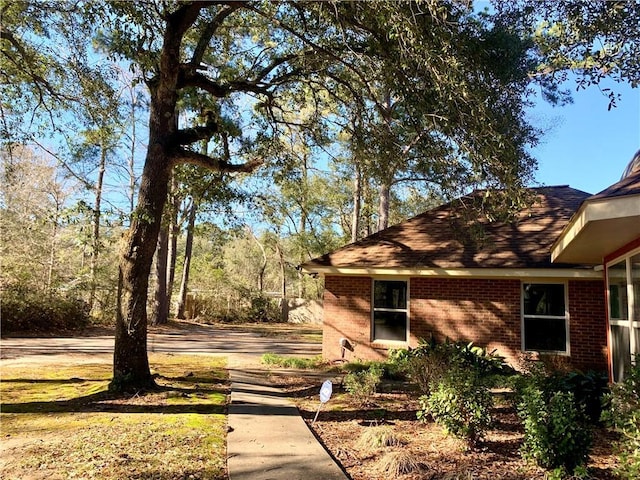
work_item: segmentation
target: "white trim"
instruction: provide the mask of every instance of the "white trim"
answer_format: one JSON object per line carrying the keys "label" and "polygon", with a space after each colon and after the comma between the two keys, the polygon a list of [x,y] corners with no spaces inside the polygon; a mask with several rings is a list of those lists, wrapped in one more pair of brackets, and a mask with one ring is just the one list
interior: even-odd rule
{"label": "white trim", "polygon": [[[537,352],[542,355],[547,355],[547,354],[563,356],[571,356],[570,327],[569,294],[568,281],[551,281],[544,279],[527,279],[527,281],[522,281],[520,289],[521,295],[521,348],[522,352]],[[565,351],[549,351],[527,350],[525,347],[525,317],[532,319],[555,319],[559,320],[564,318],[565,324]],[[539,284],[543,285],[550,284],[554,284],[563,285],[564,289],[564,304],[565,310],[564,317],[549,315],[525,315],[524,302],[524,284]]]}
{"label": "white trim", "polygon": [[[638,195],[626,195],[622,196],[607,197],[585,200],[578,210],[572,217],[569,222],[551,248],[551,259],[553,263],[574,246],[574,241],[577,241],[579,236],[583,233],[589,224],[611,220],[622,219],[640,216],[640,199]],[[609,251],[613,251],[617,248],[609,248]],[[560,262],[567,261],[561,258]],[[618,240],[624,243],[620,237]],[[568,260],[570,263],[576,260]],[[590,263],[586,259],[584,263]]]}
{"label": "white trim", "polygon": [[[636,354],[640,353],[640,348],[635,339],[635,330],[640,328],[640,318],[635,318],[636,309],[635,305],[640,299],[635,298],[635,294],[633,280],[633,266],[631,262],[632,257],[640,254],[640,248],[636,248],[606,263],[607,273],[607,280],[606,284],[607,292],[607,303],[609,322],[610,327],[613,325],[628,328],[629,334],[629,347],[632,360]],[[625,275],[627,303],[627,319],[614,319],[611,315],[611,302],[609,297],[610,283],[611,278],[609,274],[610,267],[623,262],[625,266]],[[607,333],[611,336],[610,332]]]}
{"label": "white trim", "polygon": [[[636,330],[640,329],[640,318],[636,318],[636,302],[640,302],[640,298],[636,298],[633,281],[633,266],[631,260],[633,256],[640,255],[640,248],[636,248],[607,262],[606,267],[606,274],[607,307],[609,323],[609,327],[607,332],[609,344],[611,360],[611,367],[615,376],[615,366],[612,361],[615,357],[613,349],[613,339],[612,326],[622,327],[628,329],[629,339],[629,350],[632,363],[636,354],[640,353],[640,346],[636,340]],[[624,264],[625,270],[625,274],[624,278],[626,285],[627,318],[612,318],[611,309],[611,297],[610,293],[611,287],[611,267],[619,264]]]}
{"label": "white trim", "polygon": [[[627,319],[610,319],[610,325],[619,326],[629,327],[629,320]],[[633,324],[633,328],[640,328],[640,321],[634,321]]]}
{"label": "white trim", "polygon": [[631,257],[635,255],[640,254],[640,247],[638,247],[618,256],[606,263],[605,267],[608,268],[612,265],[613,265],[620,262],[621,261]]}
{"label": "white trim", "polygon": [[302,270],[307,273],[316,273],[326,275],[348,276],[405,277],[445,277],[466,278],[470,277],[479,278],[503,278],[518,279],[525,278],[582,279],[603,279],[603,272],[589,268],[469,268],[436,268],[426,269],[392,268],[341,267],[319,266],[312,269],[306,268]]}

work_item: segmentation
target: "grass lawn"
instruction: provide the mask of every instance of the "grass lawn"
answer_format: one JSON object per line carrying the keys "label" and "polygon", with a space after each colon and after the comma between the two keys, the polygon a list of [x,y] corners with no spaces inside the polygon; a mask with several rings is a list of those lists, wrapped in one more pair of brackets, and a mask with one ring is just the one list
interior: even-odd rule
{"label": "grass lawn", "polygon": [[322,344],[322,324],[271,323],[244,323],[234,324],[216,323],[214,327],[223,329],[238,330],[257,334],[264,337],[284,338],[288,340],[317,343]]}
{"label": "grass lawn", "polygon": [[73,359],[64,363],[2,365],[0,387],[0,416],[2,437],[0,441],[0,477],[8,479],[69,479],[73,478],[122,479],[226,479],[226,401],[228,390],[224,357],[151,354],[149,360],[160,390],[123,396],[112,394],[106,389],[112,373],[110,363],[86,360],[78,362]]}

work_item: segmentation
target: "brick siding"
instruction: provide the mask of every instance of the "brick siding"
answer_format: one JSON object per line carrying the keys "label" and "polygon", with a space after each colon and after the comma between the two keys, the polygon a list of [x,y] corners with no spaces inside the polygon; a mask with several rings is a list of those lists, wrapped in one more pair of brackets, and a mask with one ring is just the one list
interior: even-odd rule
{"label": "brick siding", "polygon": [[608,354],[607,341],[605,286],[603,281],[569,281],[570,339],[572,365],[583,370],[599,370],[606,371]]}
{"label": "brick siding", "polygon": [[[503,355],[514,366],[519,365],[521,357],[521,281],[517,279],[490,279],[414,277],[409,282],[409,302],[410,346],[416,346],[420,338],[434,337],[441,341],[445,339],[470,341]],[[400,344],[387,344],[371,341],[371,297],[372,279],[368,277],[325,276],[323,356],[330,361],[342,358],[340,339],[347,338],[355,347],[354,352],[346,352],[345,359],[384,359],[388,348],[399,348]],[[606,333],[604,287],[603,281],[569,281],[571,359],[566,359],[576,368],[606,370]]]}

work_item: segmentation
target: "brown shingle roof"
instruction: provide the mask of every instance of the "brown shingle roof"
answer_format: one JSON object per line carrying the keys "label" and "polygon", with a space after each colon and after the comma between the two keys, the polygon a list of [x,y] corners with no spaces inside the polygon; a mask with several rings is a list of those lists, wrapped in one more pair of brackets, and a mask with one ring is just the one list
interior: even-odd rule
{"label": "brown shingle roof", "polygon": [[306,263],[302,267],[309,272],[325,267],[350,268],[425,269],[430,268],[541,268],[563,267],[550,262],[550,248],[573,214],[590,194],[564,186],[532,189],[536,199],[533,206],[522,211],[515,223],[480,222],[484,228],[482,242],[465,240],[465,234],[469,229],[460,227],[460,221],[452,203],[443,205]]}
{"label": "brown shingle roof", "polygon": [[597,200],[607,198],[640,194],[640,168],[636,168],[629,173],[626,177],[602,191],[591,197],[589,200]]}

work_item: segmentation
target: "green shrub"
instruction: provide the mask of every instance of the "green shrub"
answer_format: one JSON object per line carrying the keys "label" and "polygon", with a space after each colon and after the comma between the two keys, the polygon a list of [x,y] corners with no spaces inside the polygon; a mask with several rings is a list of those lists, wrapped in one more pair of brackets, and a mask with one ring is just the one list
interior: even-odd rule
{"label": "green shrub", "polygon": [[538,387],[547,393],[560,391],[572,394],[578,408],[583,410],[592,425],[599,424],[602,411],[602,406],[605,395],[609,392],[608,383],[608,375],[603,372],[589,371],[585,373],[577,371],[567,371],[549,370],[549,364],[539,361],[532,361],[525,364],[530,375],[516,377],[514,388],[522,394],[523,389],[534,381]]}
{"label": "green shrub", "polygon": [[454,364],[476,372],[484,378],[493,375],[504,375],[513,373],[513,369],[505,362],[504,358],[497,355],[493,352],[488,352],[485,348],[479,347],[467,342],[454,342],[447,340],[443,342],[438,342],[432,337],[429,341],[421,340],[419,346],[413,349],[393,351],[392,358],[399,365],[404,365],[409,376],[418,386],[421,392],[428,395],[434,386],[438,384],[447,374]]}
{"label": "green shrub", "polygon": [[358,402],[361,406],[370,405],[372,402],[372,397],[376,394],[376,389],[382,378],[383,370],[379,365],[374,364],[365,370],[350,373],[345,376],[343,383],[346,391],[356,398]]}
{"label": "green shrub", "polygon": [[365,371],[373,367],[373,368],[381,370],[382,374],[382,378],[390,380],[402,380],[406,378],[404,370],[397,365],[394,361],[388,360],[383,362],[379,361],[356,361],[343,364],[343,365],[339,368],[347,373],[355,373]]}
{"label": "green shrub", "polygon": [[630,480],[640,478],[640,356],[636,356],[635,364],[624,381],[611,387],[611,392],[606,398],[607,407],[603,412],[603,419],[607,422],[621,434],[621,440],[615,445],[620,455],[620,462],[615,472],[622,478]]}
{"label": "green shrub", "polygon": [[250,322],[269,323],[269,322],[274,323],[282,321],[282,312],[274,300],[260,294],[252,296],[250,306],[245,313],[246,317],[246,320]]}
{"label": "green shrub", "polygon": [[586,465],[592,441],[592,434],[583,405],[577,402],[573,393],[557,388],[557,382],[545,375],[540,371],[536,371],[526,379],[519,396],[518,413],[523,422],[525,434],[521,452],[524,457],[534,460],[540,467],[572,473]]}
{"label": "green shrub", "polygon": [[598,424],[601,417],[603,400],[605,396],[609,391],[608,384],[608,375],[603,372],[590,371],[586,372],[571,372],[561,375],[556,375],[558,386],[562,391],[573,393],[576,403],[581,406],[592,424]]}
{"label": "green shrub", "polygon": [[491,423],[490,411],[493,405],[492,397],[480,374],[468,366],[459,365],[454,367],[440,379],[428,395],[423,395],[420,399],[421,408],[418,412],[418,418],[424,420],[431,415],[436,422],[444,427],[446,431],[457,437],[465,440],[470,447],[474,447],[484,436]]}
{"label": "green shrub", "polygon": [[90,319],[88,306],[83,300],[58,294],[43,294],[37,291],[16,288],[2,292],[2,305],[1,328],[4,333],[23,331],[34,331],[41,332],[79,329],[88,325]]}

